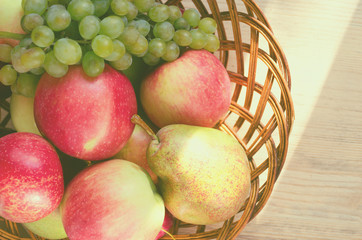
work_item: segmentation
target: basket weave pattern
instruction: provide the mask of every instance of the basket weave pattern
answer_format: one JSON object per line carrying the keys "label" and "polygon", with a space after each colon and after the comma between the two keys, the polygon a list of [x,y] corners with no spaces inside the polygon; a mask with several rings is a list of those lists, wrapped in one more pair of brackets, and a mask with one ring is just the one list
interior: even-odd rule
{"label": "basket weave pattern", "polygon": [[[288,146],[288,140],[294,119],[294,112],[292,100],[290,93],[291,81],[289,69],[284,53],[274,35],[266,18],[258,6],[251,0],[225,0],[221,1],[211,0],[204,1],[196,0],[189,2],[178,0],[170,0],[165,3],[186,7],[196,7],[203,17],[212,16],[218,23],[218,34],[221,44],[220,50],[216,54],[227,69],[233,85],[232,103],[229,108],[229,112],[215,127],[235,137],[243,146],[246,150],[252,172],[252,185],[250,195],[237,215],[227,221],[216,226],[196,226],[175,220],[173,227],[170,231],[176,239],[235,239],[246,225],[250,221],[263,209],[271,194],[275,183],[283,167],[286,157]],[[19,239],[43,239],[23,229],[22,225],[10,222],[0,217],[0,239],[12,240]],[[0,99],[0,103],[3,113],[9,113],[9,99]],[[8,126],[10,119],[10,114],[3,114],[0,123],[2,128]],[[166,235],[161,239],[172,239]],[[264,69],[262,75],[258,69]]]}

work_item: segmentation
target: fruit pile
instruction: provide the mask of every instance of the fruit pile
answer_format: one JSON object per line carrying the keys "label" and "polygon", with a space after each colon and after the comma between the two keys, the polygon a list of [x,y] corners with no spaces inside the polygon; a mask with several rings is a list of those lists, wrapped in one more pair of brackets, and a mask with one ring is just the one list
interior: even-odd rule
{"label": "fruit pile", "polygon": [[250,193],[250,168],[245,150],[235,138],[213,127],[228,113],[231,102],[231,83],[226,69],[213,52],[219,48],[219,39],[215,36],[216,22],[210,17],[201,18],[196,9],[182,9],[149,0],[24,0],[8,1],[18,6],[20,14],[13,16],[12,22],[18,22],[21,27],[20,31],[0,29],[0,61],[3,66],[0,71],[0,82],[11,90],[10,108],[11,120],[16,132],[4,134],[0,139],[0,216],[16,223],[22,223],[26,228],[42,237],[52,239],[129,239],[157,239],[170,229],[173,218],[196,226],[223,222],[237,214]]}
{"label": "fruit pile", "polygon": [[13,48],[9,45],[1,45],[0,49],[2,53],[0,59],[6,62],[12,61],[13,70],[10,66],[5,66],[1,71],[2,77],[7,84],[15,81],[16,72],[20,73],[29,72],[40,75],[44,70],[50,75],[56,77],[64,76],[68,70],[68,66],[80,63],[87,75],[95,77],[102,73],[106,61],[118,70],[126,70],[132,63],[132,56],[141,57],[147,65],[157,65],[161,60],[172,61],[178,58],[180,53],[180,47],[189,47],[193,49],[206,49],[213,52],[219,48],[219,40],[214,34],[216,30],[216,23],[214,19],[207,17],[201,19],[199,12],[195,9],[188,9],[182,12],[179,7],[157,3],[153,0],[137,0],[133,2],[126,0],[76,0],[60,4],[55,1],[41,0],[28,0],[22,2],[24,14],[21,20],[22,29],[27,33],[24,37],[19,36],[21,42]]}

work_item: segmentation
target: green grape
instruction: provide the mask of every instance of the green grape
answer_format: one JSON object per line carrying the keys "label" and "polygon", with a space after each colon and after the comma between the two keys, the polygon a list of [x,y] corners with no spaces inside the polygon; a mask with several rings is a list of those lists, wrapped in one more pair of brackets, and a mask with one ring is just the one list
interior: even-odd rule
{"label": "green grape", "polygon": [[125,45],[120,41],[116,39],[114,39],[113,42],[114,49],[112,53],[112,54],[105,58],[105,60],[110,61],[115,61],[120,59],[125,54],[126,50]]}
{"label": "green grape", "polygon": [[11,45],[7,44],[0,44],[0,62],[9,63],[11,62],[11,52],[13,47]]}
{"label": "green grape", "polygon": [[131,27],[137,28],[137,20],[130,20],[127,25],[128,27],[132,26]]}
{"label": "green grape", "polygon": [[33,43],[31,37],[26,37],[24,38],[19,41],[19,45],[23,47],[28,47]]}
{"label": "green grape", "polygon": [[194,8],[190,8],[190,9],[185,10],[183,14],[183,18],[188,22],[191,27],[197,27],[199,23],[201,17],[199,12],[195,9]]}
{"label": "green grape", "polygon": [[58,40],[55,43],[53,48],[55,57],[62,63],[68,65],[73,65],[78,63],[81,59],[82,55],[82,51],[80,45],[74,40],[67,38],[62,38]]}
{"label": "green grape", "polygon": [[94,52],[94,53],[103,58],[105,58],[111,55],[114,49],[113,42],[111,38],[105,35],[98,35],[92,40],[91,45],[92,49]]}
{"label": "green grape", "polygon": [[39,47],[33,47],[28,49],[21,55],[20,60],[21,64],[27,68],[29,69],[38,68],[42,66],[44,62],[45,56],[45,54],[43,50]]}
{"label": "green grape", "polygon": [[137,40],[141,35],[135,26],[127,26],[119,37],[118,39],[123,42],[126,46],[129,46],[134,44],[138,41]]}
{"label": "green grape", "polygon": [[101,20],[100,25],[100,34],[105,35],[111,38],[112,39],[114,39],[120,36],[124,29],[124,24],[121,18],[117,16],[113,15],[114,16],[108,16]]}
{"label": "green grape", "polygon": [[69,4],[70,0],[48,0],[48,5],[51,6],[56,4],[60,4],[65,6]]}
{"label": "green grape", "polygon": [[25,47],[18,45],[11,50],[11,62],[13,66],[14,69],[19,73],[24,73],[29,71],[30,69],[25,67],[21,62],[21,57],[24,52],[25,54],[26,49]]}
{"label": "green grape", "polygon": [[83,39],[90,40],[94,38],[99,32],[101,28],[100,25],[100,21],[96,16],[90,15],[85,17],[80,21],[79,26],[79,32]]}
{"label": "green grape", "polygon": [[134,0],[134,3],[136,7],[137,7],[140,12],[144,12],[144,13],[149,11],[153,6],[155,2],[155,0]]}
{"label": "green grape", "polygon": [[185,47],[185,46],[189,46],[192,42],[192,36],[190,32],[186,30],[182,29],[181,30],[177,30],[174,35],[173,40],[177,45]]}
{"label": "green grape", "polygon": [[68,71],[68,65],[62,63],[55,57],[54,52],[55,51],[51,51],[47,53],[46,53],[44,62],[43,66],[45,70],[49,75],[54,77],[59,78],[65,75]]}
{"label": "green grape", "polygon": [[54,31],[61,31],[65,29],[70,25],[71,21],[71,16],[70,14],[63,5],[52,5],[48,10],[45,18],[48,26]]}
{"label": "green grape", "polygon": [[132,20],[136,18],[138,14],[138,9],[132,2],[128,2],[129,7],[128,9],[128,13],[126,15],[127,20]]}
{"label": "green grape", "polygon": [[111,3],[111,8],[114,13],[120,16],[124,16],[127,15],[128,11],[129,11],[129,7],[128,0],[112,0]]}
{"label": "green grape", "polygon": [[148,52],[154,56],[157,57],[162,57],[166,52],[166,42],[159,38],[153,38],[149,43]]}
{"label": "green grape", "polygon": [[137,29],[141,35],[146,36],[147,36],[150,31],[151,28],[150,23],[143,19],[138,19],[140,20],[135,20]]}
{"label": "green grape", "polygon": [[184,29],[185,30],[190,30],[191,27],[190,26],[188,22],[182,17],[180,18],[179,18],[176,20],[175,20],[173,24],[175,29],[178,30]]}
{"label": "green grape", "polygon": [[166,21],[167,22],[156,23],[153,29],[153,33],[156,38],[160,38],[165,41],[170,41],[173,37],[175,30],[172,24],[171,23]]}
{"label": "green grape", "polygon": [[163,60],[170,62],[175,60],[179,57],[180,53],[180,49],[178,45],[173,41],[168,41],[166,45],[166,52],[162,57]]}
{"label": "green grape", "polygon": [[200,19],[199,26],[198,24],[199,29],[208,34],[215,33],[216,31],[217,25],[216,21],[213,18],[207,17]]}
{"label": "green grape", "polygon": [[22,96],[33,98],[35,95],[36,88],[38,83],[41,76],[39,76],[29,73],[20,73],[17,79],[16,84],[16,92],[19,94],[24,95]]}
{"label": "green grape", "polygon": [[133,45],[126,46],[128,51],[133,55],[142,56],[147,52],[148,48],[148,41],[144,36],[140,35],[137,40]]}
{"label": "green grape", "polygon": [[12,67],[14,66],[10,65],[11,64],[3,66],[0,70],[0,81],[3,85],[8,86],[9,86],[15,83],[17,79],[17,71]]}
{"label": "green grape", "polygon": [[209,50],[207,51],[213,52],[217,51],[220,47],[220,42],[218,37],[213,34],[207,34],[206,41],[206,46],[205,44],[204,49]]}
{"label": "green grape", "polygon": [[87,51],[83,57],[82,62],[82,67],[84,71],[87,75],[91,77],[95,77],[99,75],[103,72],[105,65],[104,59],[98,56],[92,51]]}
{"label": "green grape", "polygon": [[169,18],[170,14],[168,6],[163,4],[159,4],[154,6],[148,11],[148,15],[151,20],[155,22],[163,22],[167,20]]}
{"label": "green grape", "polygon": [[111,66],[117,70],[125,70],[129,68],[132,64],[132,55],[127,52],[123,55],[123,57],[116,61],[111,61],[109,62]]}
{"label": "green grape", "polygon": [[45,71],[45,69],[43,67],[42,65],[42,67],[34,68],[30,70],[31,73],[35,75],[42,75]]}
{"label": "green grape", "polygon": [[42,15],[46,10],[48,6],[48,0],[23,0],[22,2],[22,6],[24,10],[24,14],[26,15],[32,13],[36,13],[40,15]]}
{"label": "green grape", "polygon": [[54,32],[48,27],[43,25],[35,28],[33,30],[31,34],[31,38],[33,43],[38,46],[41,47],[45,47],[43,48],[50,46],[54,41],[55,37]]}
{"label": "green grape", "polygon": [[161,58],[159,57],[154,56],[154,55],[149,52],[147,52],[145,56],[142,57],[143,60],[146,64],[150,66],[154,66],[158,64],[159,63]]}
{"label": "green grape", "polygon": [[80,21],[83,17],[94,14],[95,8],[91,0],[72,0],[68,5],[67,9],[70,14],[72,19],[76,21]]}
{"label": "green grape", "polygon": [[44,20],[43,17],[36,13],[31,13],[27,15],[22,16],[21,23],[22,28],[25,32],[30,33],[35,27],[40,26],[44,24]]}
{"label": "green grape", "polygon": [[110,6],[110,0],[92,0],[93,4],[95,8],[94,13],[95,16],[100,17],[104,15],[105,15],[108,10]]}
{"label": "green grape", "polygon": [[203,49],[207,42],[207,37],[205,33],[199,29],[193,29],[190,31],[192,38],[192,42],[189,46],[193,49]]}
{"label": "green grape", "polygon": [[182,17],[182,14],[180,8],[174,5],[170,5],[169,8],[169,16],[168,21],[173,24],[177,19]]}

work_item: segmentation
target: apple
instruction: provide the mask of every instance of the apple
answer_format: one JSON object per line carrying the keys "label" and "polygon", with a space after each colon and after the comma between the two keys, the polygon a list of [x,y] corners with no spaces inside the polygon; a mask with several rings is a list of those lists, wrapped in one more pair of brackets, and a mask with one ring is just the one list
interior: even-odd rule
{"label": "apple", "polygon": [[146,157],[146,153],[148,146],[152,139],[150,135],[141,127],[136,124],[134,130],[130,138],[126,144],[113,158],[122,159],[130,161],[137,164],[146,170],[150,175],[154,183],[157,183],[157,177],[152,171],[148,165],[147,159]]}
{"label": "apple", "polygon": [[26,97],[20,94],[13,93],[11,96],[10,103],[10,110],[11,118],[14,128],[19,132],[30,132],[36,134],[41,135],[36,125],[34,117],[34,98],[30,97]]}
{"label": "apple", "polygon": [[58,156],[55,150],[50,143],[40,136],[32,133],[20,132],[15,132],[0,138],[0,216],[14,222],[24,223],[36,221],[46,216],[59,206],[64,190],[62,167]]}
{"label": "apple", "polygon": [[169,231],[171,228],[173,224],[173,217],[170,212],[166,209],[165,212],[164,223],[163,221],[162,229],[156,237],[156,239],[155,240],[159,239],[165,235],[166,234],[165,231],[169,232]]}
{"label": "apple", "polygon": [[39,81],[35,94],[34,105],[34,115],[37,126],[41,133],[63,152],[73,157],[89,161],[106,159],[111,157],[121,150],[128,140],[134,130],[134,125],[131,121],[131,116],[137,113],[137,104],[135,94],[132,85],[125,75],[115,70],[110,66],[106,64],[103,73],[96,77],[90,77],[85,74],[81,65],[76,65],[70,66],[67,74],[60,78],[56,78],[44,73]]}
{"label": "apple", "polygon": [[[0,31],[15,33],[24,33],[24,32],[21,26],[21,19],[24,13],[22,7],[22,0],[2,0],[1,2],[0,15]],[[9,44],[13,46],[17,45],[19,41],[18,40],[10,39],[0,38],[0,44],[3,43]]]}
{"label": "apple", "polygon": [[148,174],[140,167],[136,164],[125,160],[114,159],[92,165],[79,173],[71,182],[66,189],[63,200],[61,204],[61,214],[64,227],[69,239],[76,240],[86,240],[93,239],[112,240],[116,239],[153,240],[161,230],[165,214],[165,208],[162,197],[158,194],[156,188]]}
{"label": "apple", "polygon": [[33,233],[43,238],[50,239],[63,239],[67,237],[62,221],[59,208],[58,206],[55,210],[45,217],[37,221],[28,223],[23,223],[23,226],[29,230]]}
{"label": "apple", "polygon": [[143,108],[150,119],[156,125],[161,128],[167,125],[174,124],[184,124],[208,127],[213,127],[228,111],[231,100],[231,83],[226,69],[216,56],[205,50],[188,50],[177,59],[175,61],[163,64],[145,78],[141,85],[140,97]]}

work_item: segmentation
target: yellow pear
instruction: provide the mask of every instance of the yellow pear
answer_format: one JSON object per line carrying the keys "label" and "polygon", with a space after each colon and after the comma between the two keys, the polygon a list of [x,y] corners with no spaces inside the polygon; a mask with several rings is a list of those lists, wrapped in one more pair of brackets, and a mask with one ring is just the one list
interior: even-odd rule
{"label": "yellow pear", "polygon": [[153,172],[157,175],[159,180],[158,185],[164,200],[166,208],[170,211],[172,215],[181,220],[188,223],[204,225],[224,221],[235,215],[240,209],[249,195],[251,183],[250,169],[246,153],[240,143],[231,136],[219,130],[211,128],[179,124],[174,124],[161,128],[157,134],[151,142],[147,150],[147,157],[149,165]]}

